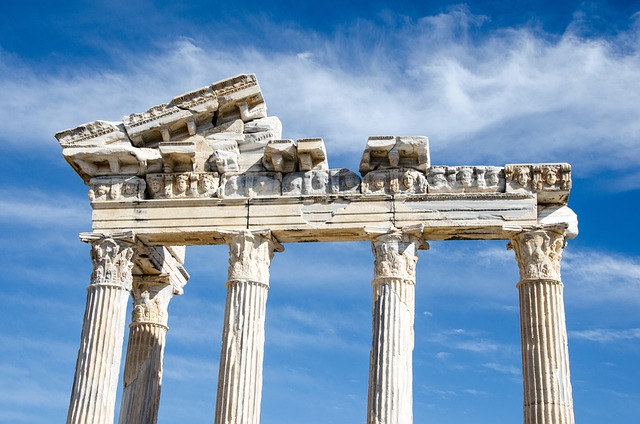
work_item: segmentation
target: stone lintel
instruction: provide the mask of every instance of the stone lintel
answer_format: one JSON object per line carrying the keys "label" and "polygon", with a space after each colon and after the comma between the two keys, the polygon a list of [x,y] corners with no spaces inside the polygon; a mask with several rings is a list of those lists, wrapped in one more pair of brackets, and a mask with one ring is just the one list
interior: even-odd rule
{"label": "stone lintel", "polygon": [[509,239],[514,228],[556,224],[572,228],[576,225],[570,218],[576,215],[569,209],[544,208],[541,216],[535,196],[520,194],[500,194],[464,195],[425,195],[396,199],[392,196],[334,196],[274,197],[259,199],[177,199],[136,202],[106,202],[93,204],[93,223],[95,231],[117,231],[131,228],[143,242],[152,245],[199,245],[224,243],[219,231],[270,229],[279,242],[336,241],[368,241],[367,227],[394,226],[398,228],[422,225],[428,240],[469,239]]}
{"label": "stone lintel", "polygon": [[171,246],[167,247],[161,246],[149,246],[138,242],[138,246],[135,264],[133,271],[134,277],[141,278],[155,278],[168,284],[171,284],[174,288],[174,294],[183,294],[183,288],[189,279],[189,275],[183,266],[183,257],[176,258],[174,254],[175,250]]}

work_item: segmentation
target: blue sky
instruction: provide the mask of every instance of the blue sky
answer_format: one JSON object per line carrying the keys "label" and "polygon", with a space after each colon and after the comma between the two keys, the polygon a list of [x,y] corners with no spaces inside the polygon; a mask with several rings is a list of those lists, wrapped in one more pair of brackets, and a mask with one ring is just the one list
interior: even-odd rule
{"label": "blue sky", "polygon": [[[475,1],[464,3],[394,1],[310,2],[163,2],[139,1],[4,2],[0,9],[0,166],[4,183],[0,189],[0,288],[0,423],[48,423],[65,421],[75,364],[90,269],[89,249],[76,235],[91,228],[87,188],[63,159],[53,133],[95,119],[120,120],[123,115],[143,111],[178,94],[239,73],[257,73],[270,113],[282,119],[285,138],[324,137],[331,167],[357,168],[368,135],[429,135],[432,163],[450,165],[500,165],[525,162],[571,162],[574,182],[569,204],[580,217],[580,235],[566,248],[562,267],[576,420],[583,424],[636,422],[640,404],[640,260],[637,218],[640,190],[640,7],[625,1]],[[414,415],[416,423],[521,423],[522,408],[516,262],[504,242],[433,242],[418,262],[414,364]],[[274,257],[268,307],[262,424],[365,422],[373,258],[367,243],[288,245]],[[172,299],[159,423],[210,423],[213,417],[228,255],[225,246],[189,247],[185,265],[191,276],[183,296]]]}

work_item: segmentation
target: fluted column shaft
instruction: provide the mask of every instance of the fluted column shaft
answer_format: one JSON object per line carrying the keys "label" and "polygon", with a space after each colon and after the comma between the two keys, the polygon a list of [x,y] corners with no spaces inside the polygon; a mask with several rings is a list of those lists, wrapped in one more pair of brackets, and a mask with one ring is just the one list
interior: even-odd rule
{"label": "fluted column shaft", "polygon": [[174,287],[167,281],[161,281],[158,277],[152,276],[134,277],[132,294],[133,298],[133,308],[124,373],[124,387],[119,419],[119,424],[155,424],[157,420],[162,382],[163,360],[168,318],[168,304],[174,293]]}
{"label": "fluted column shaft", "polygon": [[230,252],[224,325],[223,329],[215,419],[216,424],[259,424],[262,387],[262,371],[264,352],[264,332],[267,296],[269,285],[269,267],[274,251],[283,248],[271,236],[269,231],[252,232],[246,231],[224,233]]}
{"label": "fluted column shaft", "polygon": [[67,420],[67,424],[112,424],[114,419],[115,402],[122,351],[127,304],[131,287],[134,249],[132,235],[121,238],[108,237],[92,233],[88,234],[82,233],[82,239],[92,244],[91,256],[93,264],[93,271],[90,284],[87,289],[87,300],[74,381]]}
{"label": "fluted column shaft", "polygon": [[520,233],[511,238],[510,246],[514,249],[520,270],[520,280],[518,284],[520,309],[524,408],[524,424],[574,424],[574,418],[570,377],[566,325],[563,296],[563,287],[560,275],[560,260],[565,243],[564,230],[537,229]]}
{"label": "fluted column shaft", "polygon": [[367,424],[409,424],[413,423],[412,404],[412,355],[414,344],[415,286],[415,269],[417,261],[417,250],[420,244],[417,238],[398,232],[375,236],[372,241],[372,249],[375,256],[375,263],[373,284],[372,330],[373,334],[370,363]]}

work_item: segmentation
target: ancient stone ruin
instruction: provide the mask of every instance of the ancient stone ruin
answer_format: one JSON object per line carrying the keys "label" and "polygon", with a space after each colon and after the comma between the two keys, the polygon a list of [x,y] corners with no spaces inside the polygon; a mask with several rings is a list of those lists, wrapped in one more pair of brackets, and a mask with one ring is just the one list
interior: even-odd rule
{"label": "ancient stone ruin", "polygon": [[258,424],[260,415],[264,330],[270,264],[275,252],[283,251],[282,242],[370,241],[374,258],[372,326],[367,424],[412,424],[412,366],[415,274],[418,249],[428,249],[427,240],[464,239],[503,239],[514,252],[520,271],[519,288],[525,423],[574,423],[560,263],[566,239],[577,236],[577,217],[567,205],[571,184],[571,166],[564,163],[483,166],[432,165],[428,139],[423,136],[374,136],[366,140],[358,174],[346,168],[331,169],[322,138],[283,140],[281,120],[269,115],[255,75],[239,75],[173,98],[146,111],[125,116],[121,122],[94,121],[56,134],[66,160],[89,187],[93,231],[79,234],[82,241],[90,243],[93,265],[67,423],[113,424],[128,301],[134,299],[126,358],[119,424],[156,423],[159,404],[163,353],[168,320],[167,307],[173,295],[182,294],[188,275],[184,268],[185,245],[226,244],[230,247],[227,292],[215,420],[217,424]]}

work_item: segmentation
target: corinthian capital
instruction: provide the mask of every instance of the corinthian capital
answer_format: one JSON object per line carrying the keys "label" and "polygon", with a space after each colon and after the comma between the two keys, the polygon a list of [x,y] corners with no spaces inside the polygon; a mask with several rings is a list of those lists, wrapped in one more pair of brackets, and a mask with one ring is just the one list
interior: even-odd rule
{"label": "corinthian capital", "polygon": [[112,234],[108,235],[96,233],[81,233],[80,237],[82,241],[92,244],[91,255],[93,266],[90,286],[104,285],[109,286],[118,286],[127,290],[131,290],[132,282],[132,277],[133,259],[135,252],[134,238],[133,233]]}
{"label": "corinthian capital", "polygon": [[417,250],[423,248],[427,248],[427,244],[423,241],[421,229],[415,230],[404,231],[396,229],[392,229],[387,232],[382,234],[375,234],[375,232],[369,232],[372,236],[372,250],[375,258],[374,265],[374,280],[385,278],[396,278],[415,281],[415,270],[418,257]]}
{"label": "corinthian capital", "polygon": [[148,323],[161,325],[166,327],[168,322],[168,305],[174,293],[174,289],[169,280],[169,276],[163,279],[156,276],[135,277],[133,284],[132,291],[133,302],[132,323]]}
{"label": "corinthian capital", "polygon": [[266,230],[255,231],[247,230],[229,231],[221,232],[229,246],[229,260],[228,281],[253,281],[268,285],[269,279],[269,268],[271,260],[275,251],[284,251],[282,245],[273,238],[270,231]]}
{"label": "corinthian capital", "polygon": [[528,280],[552,280],[561,281],[560,270],[560,263],[562,256],[562,251],[566,244],[565,237],[565,231],[556,229],[535,229],[518,233],[512,236],[507,247],[514,250],[520,271],[520,282]]}

